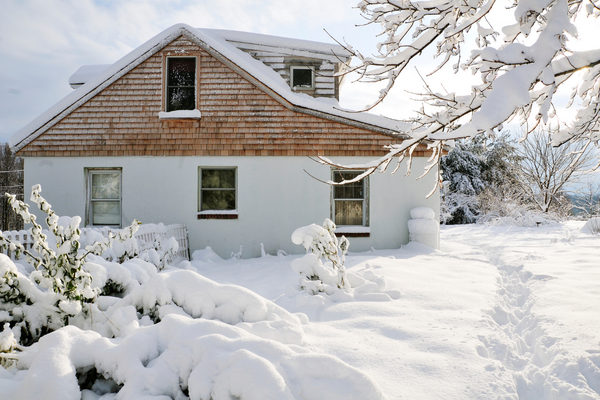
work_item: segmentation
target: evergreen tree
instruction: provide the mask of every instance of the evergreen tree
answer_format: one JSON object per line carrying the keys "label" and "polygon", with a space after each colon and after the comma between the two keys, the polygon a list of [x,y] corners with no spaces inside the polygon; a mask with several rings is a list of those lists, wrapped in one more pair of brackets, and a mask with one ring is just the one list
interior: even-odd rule
{"label": "evergreen tree", "polygon": [[474,223],[481,214],[489,212],[491,207],[490,200],[504,198],[517,181],[518,167],[520,160],[514,140],[511,140],[507,132],[493,140],[489,140],[479,137],[468,141],[464,140],[458,142],[453,150],[441,160],[442,175],[445,187],[442,196],[442,220],[447,224],[457,224]]}

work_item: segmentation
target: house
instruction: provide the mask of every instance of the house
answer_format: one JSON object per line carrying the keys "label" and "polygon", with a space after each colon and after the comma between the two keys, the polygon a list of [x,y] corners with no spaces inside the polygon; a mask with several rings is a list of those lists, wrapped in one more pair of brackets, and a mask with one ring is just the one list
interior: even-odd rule
{"label": "house", "polygon": [[[134,218],[146,223],[187,223],[191,250],[210,246],[224,258],[243,249],[243,257],[260,256],[261,242],[269,255],[281,250],[294,254],[304,251],[289,240],[295,228],[331,218],[351,241],[352,251],[398,247],[408,241],[407,223],[411,207],[426,206],[439,212],[439,200],[425,197],[435,183],[434,172],[420,180],[388,173],[376,174],[351,185],[336,188],[318,181],[348,179],[359,172],[338,170],[314,162],[311,157],[322,155],[345,164],[365,163],[386,153],[384,146],[401,141],[402,123],[371,114],[342,111],[337,104],[342,77],[336,76],[349,56],[348,51],[337,45],[240,32],[200,29],[181,24],[168,28],[112,65],[87,66],[79,69],[69,80],[75,90],[11,137],[11,145],[25,161],[25,188],[41,183],[44,195],[59,215],[82,215],[87,226],[127,226]],[[414,152],[413,169],[423,168],[429,155],[425,146]]]}

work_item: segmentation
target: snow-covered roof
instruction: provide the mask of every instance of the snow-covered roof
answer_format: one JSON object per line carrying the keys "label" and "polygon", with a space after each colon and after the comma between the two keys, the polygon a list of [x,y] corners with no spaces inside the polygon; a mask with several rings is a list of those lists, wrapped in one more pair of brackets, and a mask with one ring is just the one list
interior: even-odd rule
{"label": "snow-covered roof", "polygon": [[[309,114],[377,131],[390,136],[399,131],[405,131],[410,128],[409,124],[368,113],[359,113],[348,110],[343,110],[329,101],[323,101],[305,94],[293,92],[283,78],[271,68],[229,43],[224,36],[231,38],[245,33],[238,32],[202,29],[197,29],[185,24],[177,24],[165,30],[138,47],[88,81],[78,89],[66,96],[23,128],[12,135],[9,144],[18,151],[68,115],[74,110],[177,38],[183,35],[239,73],[269,94],[283,105],[295,111]],[[272,45],[287,43],[303,43],[307,47],[313,46],[312,51],[330,46],[334,49],[336,45],[322,44],[322,48],[313,42],[275,37],[268,39],[265,35],[251,34],[258,40],[271,41]]]}
{"label": "snow-covered roof", "polygon": [[228,30],[208,29],[197,29],[204,32],[216,34],[229,42],[236,42],[238,45],[244,43],[250,45],[261,45],[276,48],[305,51],[331,56],[332,55],[342,58],[346,58],[351,57],[351,53],[340,45],[328,43],[311,41],[298,39],[246,32]]}
{"label": "snow-covered roof", "polygon": [[84,65],[79,68],[75,73],[70,76],[69,83],[74,89],[84,84],[89,80],[97,76],[109,68],[112,64],[99,64],[95,65]]}

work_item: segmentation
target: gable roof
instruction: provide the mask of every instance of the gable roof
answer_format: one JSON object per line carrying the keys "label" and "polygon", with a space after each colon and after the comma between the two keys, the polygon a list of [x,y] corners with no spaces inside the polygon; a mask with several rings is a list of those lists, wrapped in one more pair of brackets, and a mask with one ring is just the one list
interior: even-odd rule
{"label": "gable roof", "polygon": [[[177,38],[183,35],[263,90],[283,105],[291,110],[359,127],[387,135],[399,139],[407,139],[406,135],[398,134],[399,131],[408,130],[411,125],[369,113],[355,113],[343,110],[331,103],[331,99],[324,100],[311,97],[305,94],[293,92],[280,75],[269,67],[227,42],[226,36],[232,39],[245,33],[219,30],[197,29],[185,24],[177,24],[160,33],[129,53],[62,99],[49,109],[11,136],[9,145],[18,151],[38,137],[91,98],[136,67]],[[252,34],[255,40],[261,39],[272,44],[301,44],[312,47],[313,51],[323,51],[329,45],[333,51],[340,50],[340,46],[276,37],[266,39],[264,35]]]}

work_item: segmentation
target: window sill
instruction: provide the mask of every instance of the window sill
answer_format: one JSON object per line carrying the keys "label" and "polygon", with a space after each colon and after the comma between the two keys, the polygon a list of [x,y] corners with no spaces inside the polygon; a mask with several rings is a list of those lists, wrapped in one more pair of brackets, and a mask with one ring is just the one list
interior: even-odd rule
{"label": "window sill", "polygon": [[350,225],[346,226],[337,226],[335,233],[337,237],[343,236],[348,237],[370,237],[370,227],[366,226],[359,226]]}
{"label": "window sill", "polygon": [[291,87],[292,91],[300,91],[298,92],[307,91],[313,91],[316,89],[313,87],[308,87],[295,86]]}
{"label": "window sill", "polygon": [[208,210],[206,211],[202,211],[197,214],[197,219],[201,220],[202,219],[224,219],[229,220],[238,219],[238,215],[237,211],[233,211],[229,210],[225,211],[215,210]]}
{"label": "window sill", "polygon": [[201,112],[196,109],[192,110],[180,110],[168,112],[158,112],[158,116],[160,120],[181,119],[201,119]]}

